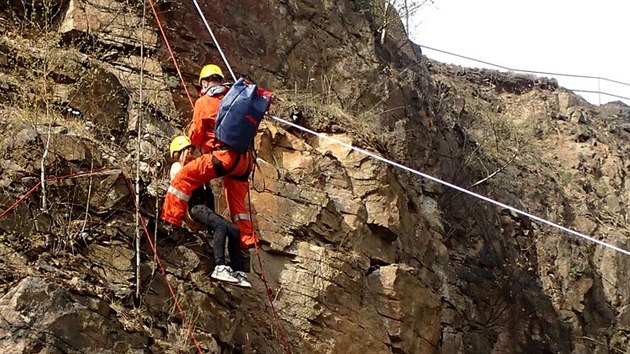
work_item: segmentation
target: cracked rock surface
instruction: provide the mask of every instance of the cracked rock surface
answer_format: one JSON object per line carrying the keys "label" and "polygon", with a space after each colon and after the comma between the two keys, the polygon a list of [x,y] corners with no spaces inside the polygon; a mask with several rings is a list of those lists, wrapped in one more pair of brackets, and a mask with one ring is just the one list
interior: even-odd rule
{"label": "cracked rock surface", "polygon": [[[383,13],[366,1],[334,0],[207,2],[201,4],[237,74],[246,74],[278,94],[272,113],[284,117],[299,110],[295,122],[324,134],[315,137],[265,119],[254,142],[259,155],[251,193],[254,220],[262,243],[258,255],[252,250],[251,290],[212,281],[212,237],[206,232],[167,233],[154,221],[167,185],[166,145],[189,123],[190,105],[153,20],[143,21],[139,4],[116,0],[63,0],[25,3],[9,0],[0,3],[0,127],[5,133],[0,140],[0,205],[9,206],[40,182],[42,156],[48,145],[45,176],[72,176],[80,171],[99,171],[89,175],[51,180],[0,220],[0,347],[11,353],[187,353],[196,351],[168,287],[174,289],[202,350],[211,353],[277,353],[282,351],[261,272],[293,353],[622,353],[630,344],[629,257],[539,225],[513,212],[498,209],[327,140],[326,136],[388,158],[603,240],[628,250],[628,148],[630,108],[618,102],[594,107],[548,79],[444,65],[419,56],[419,48],[407,40],[398,21],[389,21],[383,34]],[[158,2],[158,10],[192,93],[200,65],[221,60],[191,3]],[[128,181],[140,187],[140,211],[166,270],[166,283],[146,237],[141,241],[139,268],[135,258],[136,220]],[[218,212],[227,216],[220,180],[214,182]]]}

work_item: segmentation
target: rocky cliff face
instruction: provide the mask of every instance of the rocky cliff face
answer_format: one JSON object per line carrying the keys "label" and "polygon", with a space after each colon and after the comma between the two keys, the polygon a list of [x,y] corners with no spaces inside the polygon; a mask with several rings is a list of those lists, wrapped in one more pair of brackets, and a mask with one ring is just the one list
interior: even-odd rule
{"label": "rocky cliff face", "polygon": [[[385,165],[339,145],[266,120],[257,139],[259,163],[251,193],[257,227],[265,245],[260,255],[289,345],[294,353],[544,353],[610,353],[626,351],[630,327],[629,288],[622,280],[630,267],[629,257],[557,231]],[[165,145],[190,118],[190,106],[152,17],[143,20],[141,4],[112,1],[61,0],[30,3],[6,1],[0,5],[1,126],[6,133],[2,141],[2,205],[10,205],[40,181],[42,154],[47,178],[98,169],[98,173],[87,176],[50,180],[0,221],[2,257],[0,264],[0,340],[7,353],[145,353],[195,352],[186,327],[174,305],[148,245],[142,245],[140,302],[134,300],[135,262],[134,258],[135,214],[125,176],[140,175],[142,214],[151,222],[166,188]],[[618,246],[629,249],[626,210],[630,193],[626,184],[630,108],[620,103],[593,107],[549,80],[441,65],[419,57],[417,48],[407,41],[398,23],[371,1],[271,1],[207,2],[202,6],[236,73],[247,74],[279,94],[274,113],[284,116],[296,108],[304,113],[298,122],[344,142],[351,143]],[[209,281],[213,264],[208,235],[182,232],[174,239],[157,232],[157,248],[202,348],[211,353],[276,353],[282,351],[261,281],[254,274],[262,270],[254,257],[251,291]],[[157,7],[191,93],[199,66],[220,60],[191,3],[159,2]]]}

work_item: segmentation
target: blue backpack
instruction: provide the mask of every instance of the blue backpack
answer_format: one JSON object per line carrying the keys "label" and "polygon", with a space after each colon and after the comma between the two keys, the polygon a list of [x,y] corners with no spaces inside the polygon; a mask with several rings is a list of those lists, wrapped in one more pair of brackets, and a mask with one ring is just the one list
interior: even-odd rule
{"label": "blue backpack", "polygon": [[220,104],[215,125],[215,134],[217,139],[240,153],[244,153],[250,148],[257,133],[258,127],[264,115],[270,106],[273,93],[259,88],[254,84],[241,77],[234,83],[226,94],[222,99]]}

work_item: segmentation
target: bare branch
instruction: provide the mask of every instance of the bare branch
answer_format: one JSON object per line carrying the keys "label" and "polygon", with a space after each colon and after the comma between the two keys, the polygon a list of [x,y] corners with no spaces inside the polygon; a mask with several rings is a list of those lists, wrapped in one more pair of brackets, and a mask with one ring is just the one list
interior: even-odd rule
{"label": "bare branch", "polygon": [[[88,192],[85,211],[85,217],[80,231],[78,236],[85,242],[85,238],[84,234],[89,214],[89,209],[91,196],[93,180],[93,176],[91,174],[89,180]],[[91,161],[90,174],[93,172],[94,161],[93,157]]]}
{"label": "bare branch", "polygon": [[135,195],[136,213],[135,217],[136,227],[135,249],[136,253],[136,288],[135,297],[138,302],[140,298],[140,242],[141,238],[140,221],[140,175],[141,149],[142,129],[143,107],[143,86],[145,53],[144,50],[144,32],[146,21],[146,1],[143,1],[142,26],[140,44],[141,64],[140,62],[139,95],[138,113],[137,124],[138,122],[137,133],[136,160],[136,172]]}
{"label": "bare branch", "polygon": [[516,158],[520,153],[521,152],[517,152],[503,165],[493,172],[486,177],[476,182],[468,188],[472,188],[485,182],[499,173],[509,166]]}

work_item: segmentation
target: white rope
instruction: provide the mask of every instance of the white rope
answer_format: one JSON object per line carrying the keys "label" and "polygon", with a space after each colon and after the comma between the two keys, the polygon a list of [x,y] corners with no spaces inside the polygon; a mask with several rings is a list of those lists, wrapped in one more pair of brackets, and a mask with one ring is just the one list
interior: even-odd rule
{"label": "white rope", "polygon": [[621,248],[568,228],[545,219],[500,202],[458,186],[447,182],[440,179],[385,158],[368,151],[340,141],[324,134],[312,130],[278,117],[269,115],[273,119],[281,123],[303,131],[333,143],[340,145],[364,155],[366,155],[374,159],[401,169],[456,190],[508,210],[527,217],[531,219],[587,240],[630,256],[630,251]]}
{"label": "white rope", "polygon": [[225,55],[220,46],[218,41],[210,27],[197,1],[198,0],[192,0],[198,12],[214,42],[220,54],[230,73],[233,79],[233,81],[236,81],[236,77]]}
{"label": "white rope", "polygon": [[141,30],[140,56],[141,62],[139,84],[139,99],[136,122],[137,124],[136,169],[135,194],[136,215],[135,216],[136,236],[135,241],[135,252],[136,280],[135,299],[139,302],[140,296],[140,242],[141,238],[140,223],[140,173],[141,151],[142,128],[143,108],[143,84],[145,59],[144,46],[144,35],[146,20],[146,0],[143,0]]}

